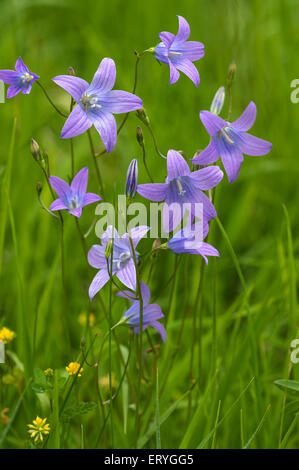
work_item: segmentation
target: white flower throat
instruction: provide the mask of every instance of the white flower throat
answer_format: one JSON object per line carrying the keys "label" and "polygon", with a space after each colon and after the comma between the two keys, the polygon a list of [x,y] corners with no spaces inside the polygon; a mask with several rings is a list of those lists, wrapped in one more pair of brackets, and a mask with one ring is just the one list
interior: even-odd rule
{"label": "white flower throat", "polygon": [[81,97],[80,102],[82,106],[87,113],[88,110],[97,109],[101,109],[102,107],[98,102],[98,96],[95,94],[90,94],[86,93]]}

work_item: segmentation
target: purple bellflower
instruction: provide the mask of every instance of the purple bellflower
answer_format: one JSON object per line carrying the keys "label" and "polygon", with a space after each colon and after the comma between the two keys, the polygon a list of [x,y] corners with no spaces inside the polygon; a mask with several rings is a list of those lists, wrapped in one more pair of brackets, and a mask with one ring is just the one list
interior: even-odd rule
{"label": "purple bellflower", "polygon": [[[142,184],[137,186],[137,192],[142,196],[152,201],[165,201],[162,214],[163,224],[163,228],[165,232],[169,232],[176,228],[183,218],[186,211],[191,209],[189,216],[193,219],[196,209],[195,204],[199,203],[203,204],[203,216],[204,220],[208,221],[217,216],[214,206],[211,201],[202,191],[208,190],[216,186],[222,179],[223,173],[218,166],[212,166],[191,172],[187,163],[180,153],[173,150],[169,150],[167,156],[167,169],[168,175],[165,183],[158,183]],[[173,204],[175,210],[170,210]]]}
{"label": "purple bellflower", "polygon": [[29,94],[31,90],[33,82],[39,79],[40,77],[34,73],[29,71],[28,67],[22,61],[21,57],[19,57],[15,65],[15,70],[0,70],[0,79],[5,83],[10,85],[7,92],[7,99],[11,98],[18,94],[21,90],[23,94]]}
{"label": "purple bellflower", "polygon": [[180,71],[189,77],[198,88],[200,80],[198,70],[192,62],[201,59],[204,55],[204,46],[202,43],[194,41],[187,41],[190,35],[190,28],[188,23],[182,16],[178,16],[179,24],[178,32],[176,36],[169,32],[161,32],[159,36],[162,42],[155,47],[155,55],[156,59],[169,65],[170,69],[170,79],[169,84],[173,84],[179,79]]}
{"label": "purple bellflower", "polygon": [[[110,278],[110,274],[109,272],[111,264],[111,254],[108,259],[108,264],[105,255],[106,248],[108,241],[113,240],[112,257],[112,275],[116,274],[116,275],[121,282],[129,288],[136,291],[136,273],[133,254],[131,248],[130,238],[128,233],[125,233],[121,238],[115,228],[114,233],[111,224],[101,237],[101,245],[93,245],[89,251],[88,256],[88,261],[91,266],[100,270],[95,276],[89,288],[89,294],[91,301],[95,295],[107,282]],[[140,226],[132,229],[131,234],[134,249],[150,228],[146,226]],[[135,251],[136,259],[138,263],[138,253]]]}
{"label": "purple bellflower", "polygon": [[240,117],[232,123],[226,121],[214,114],[208,111],[200,111],[200,118],[211,137],[211,141],[207,147],[197,156],[191,160],[193,163],[206,165],[217,161],[220,155],[230,184],[238,177],[241,165],[243,161],[243,153],[248,155],[255,156],[266,155],[270,150],[273,145],[269,142],[246,133],[253,125],[256,118],[256,106],[254,102],[251,102]]}
{"label": "purple bellflower", "polygon": [[220,256],[218,250],[211,245],[207,243],[202,241],[207,236],[209,229],[208,223],[205,223],[203,227],[202,240],[197,240],[196,232],[200,230],[199,224],[202,222],[197,222],[189,229],[184,228],[176,233],[169,241],[168,244],[169,249],[174,253],[179,254],[184,253],[193,254],[197,254],[201,255],[204,259],[205,263],[208,264],[207,256]]}
{"label": "purple bellflower", "polygon": [[83,207],[94,202],[102,200],[99,195],[92,193],[86,193],[88,178],[88,168],[86,167],[78,172],[73,179],[71,185],[69,185],[63,180],[55,176],[50,176],[49,180],[51,185],[59,197],[51,204],[50,209],[52,211],[65,209],[71,214],[78,218],[81,216],[82,210]]}
{"label": "purple bellflower", "polygon": [[78,77],[67,75],[56,76],[53,80],[56,84],[65,89],[73,98],[77,104],[76,105],[69,116],[62,130],[61,135],[62,138],[70,138],[82,134],[93,125],[99,133],[108,153],[112,151],[116,143],[117,131],[116,121],[113,114],[125,113],[142,108],[142,100],[135,95],[124,91],[116,90],[112,90],[116,77],[116,69],[114,61],[110,58],[104,58],[101,62],[96,72],[90,85],[84,80]]}
{"label": "purple bellflower", "polygon": [[[143,328],[143,332],[149,325],[156,329],[159,333],[164,343],[166,340],[166,333],[165,329],[163,325],[156,320],[158,320],[164,317],[164,316],[159,305],[155,304],[149,304],[150,296],[150,292],[149,287],[145,283],[141,282],[140,285],[141,293],[143,304],[143,314],[142,318]],[[136,297],[136,300],[132,300],[132,293],[127,291],[118,292],[117,296],[127,298],[132,302],[132,306],[125,312],[124,316],[127,320],[126,322],[129,326],[133,327],[135,333],[139,334],[140,330],[140,302]]]}
{"label": "purple bellflower", "polygon": [[127,196],[132,198],[135,196],[137,188],[138,170],[138,163],[136,159],[133,159],[130,164],[128,168],[126,180],[126,192]]}

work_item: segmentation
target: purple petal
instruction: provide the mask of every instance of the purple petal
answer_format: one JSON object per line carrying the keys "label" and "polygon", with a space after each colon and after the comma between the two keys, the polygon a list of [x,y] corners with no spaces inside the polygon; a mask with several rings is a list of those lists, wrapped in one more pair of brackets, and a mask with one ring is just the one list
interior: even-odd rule
{"label": "purple petal", "polygon": [[70,138],[79,135],[83,133],[92,126],[92,122],[89,119],[87,115],[82,109],[80,105],[76,105],[66,121],[62,130],[61,135],[62,138]]}
{"label": "purple petal", "polygon": [[187,42],[178,44],[174,43],[172,49],[176,51],[181,53],[184,59],[187,59],[191,61],[195,61],[201,59],[204,55],[204,46],[201,42],[193,41],[189,41]]}
{"label": "purple petal", "polygon": [[103,98],[101,96],[101,105],[102,103],[106,112],[117,114],[122,113],[126,113],[131,111],[136,110],[141,108],[143,104],[141,99],[135,95],[131,93],[125,91],[117,90],[112,90],[106,94]]}
{"label": "purple petal", "polygon": [[107,266],[107,262],[105,256],[105,249],[103,246],[99,245],[93,245],[90,249],[88,253],[88,263],[93,267],[99,269],[104,268]]}
{"label": "purple petal", "polygon": [[116,239],[120,237],[119,236],[117,231],[115,228],[113,229],[112,225],[109,225],[106,230],[101,237],[101,241],[103,246],[105,247],[108,241],[112,239]]}
{"label": "purple petal", "polygon": [[168,179],[169,181],[175,178],[188,175],[191,173],[188,165],[183,156],[178,152],[174,150],[169,150],[167,154],[167,167]]}
{"label": "purple petal", "polygon": [[56,199],[51,205],[49,209],[50,211],[59,210],[67,209],[67,206],[60,200],[62,199]]}
{"label": "purple petal", "polygon": [[221,169],[217,166],[211,166],[196,171],[191,173],[190,177],[196,187],[202,190],[208,190],[216,186],[220,182],[223,177],[223,173]]}
{"label": "purple petal", "polygon": [[176,68],[182,72],[188,77],[190,78],[197,88],[199,86],[200,80],[199,73],[197,69],[194,64],[190,60],[186,58],[187,59],[182,59],[176,64]]}
{"label": "purple petal", "polygon": [[24,63],[21,58],[22,57],[19,57],[16,62],[15,66],[15,70],[18,72],[23,73],[30,73],[28,68]]}
{"label": "purple petal", "polygon": [[84,197],[83,207],[94,202],[96,202],[102,200],[102,198],[96,194],[94,193],[86,193]]}
{"label": "purple petal", "polygon": [[141,295],[143,302],[143,307],[147,306],[149,302],[150,298],[150,290],[146,283],[141,282],[140,285],[141,291]]}
{"label": "purple petal", "polygon": [[162,214],[162,222],[163,230],[166,234],[172,231],[176,228],[177,228],[184,216],[186,210],[185,206],[184,209],[180,204],[176,203],[170,203],[170,204],[166,202],[163,207]]}
{"label": "purple petal", "polygon": [[[131,229],[130,232],[133,243],[134,248],[136,248],[136,247],[139,242],[150,229],[150,227],[146,226],[139,226]],[[129,239],[129,234],[127,233],[123,235],[122,238],[130,240]]]}
{"label": "purple petal", "polygon": [[200,248],[197,250],[200,255],[204,257],[206,264],[208,264],[208,260],[207,260],[206,256],[214,256],[219,257],[220,255],[217,249],[215,248],[211,245],[205,242],[202,242]]}
{"label": "purple petal", "polygon": [[68,196],[70,192],[70,186],[63,180],[58,177],[54,176],[50,176],[49,180],[51,185],[61,200],[64,202],[66,201]]}
{"label": "purple petal", "polygon": [[129,288],[135,291],[136,291],[136,272],[134,262],[131,260],[126,266],[126,267],[118,271],[117,271],[116,275],[121,282]]}
{"label": "purple petal", "polygon": [[89,85],[86,81],[78,77],[73,76],[69,75],[59,75],[61,76],[57,76],[52,79],[55,83],[67,91],[74,99],[77,103],[80,101],[82,95],[87,89]]}
{"label": "purple petal", "polygon": [[152,201],[156,201],[156,202],[165,200],[167,190],[168,186],[166,183],[152,183],[147,184],[142,184],[137,186],[137,192],[143,197]]}
{"label": "purple petal", "polygon": [[116,143],[117,133],[117,128],[115,119],[112,114],[100,113],[97,117],[93,124],[99,133],[108,153],[112,151]]}
{"label": "purple petal", "polygon": [[72,191],[78,195],[80,199],[83,199],[86,192],[88,180],[88,167],[84,167],[75,175],[72,181],[71,186]]}
{"label": "purple petal", "polygon": [[176,68],[172,63],[170,59],[168,62],[168,64],[170,68],[170,77],[169,84],[173,84],[173,83],[177,82],[180,76],[180,74],[178,70]]}
{"label": "purple petal", "polygon": [[164,326],[159,322],[154,320],[154,321],[151,322],[151,326],[157,330],[160,335],[163,342],[167,341],[166,340],[166,331]]}
{"label": "purple petal", "polygon": [[239,142],[239,147],[241,151],[242,152],[248,155],[255,156],[265,155],[265,154],[269,153],[273,145],[269,142],[259,138],[246,133],[242,133],[241,138]]}
{"label": "purple petal", "polygon": [[234,145],[226,144],[225,140],[220,138],[218,143],[218,147],[221,158],[230,183],[231,183],[238,177],[241,165],[243,161],[243,156],[240,150]]}
{"label": "purple petal", "polygon": [[13,85],[12,85],[8,88],[7,93],[7,99],[9,99],[13,97],[19,93],[22,89],[22,87]]}
{"label": "purple petal", "polygon": [[235,121],[232,123],[233,127],[234,127],[241,131],[248,131],[253,125],[255,121],[256,117],[256,111],[257,113],[255,102],[251,101],[240,117]]}
{"label": "purple petal", "polygon": [[104,58],[101,62],[94,76],[88,91],[110,91],[113,87],[115,82],[116,76],[116,69],[114,61],[110,58]]}
{"label": "purple petal", "polygon": [[89,294],[90,300],[94,300],[93,299],[96,294],[107,282],[110,278],[109,274],[108,274],[107,270],[103,269],[102,268],[95,276],[89,287]]}
{"label": "purple petal", "polygon": [[25,87],[22,88],[22,93],[25,94],[29,94],[32,88],[32,83],[34,82],[32,82],[28,83]]}
{"label": "purple petal", "polygon": [[177,15],[179,22],[179,27],[178,32],[175,38],[177,42],[178,41],[187,41],[190,35],[190,27],[187,21],[181,16]]}
{"label": "purple petal", "polygon": [[200,118],[207,131],[210,135],[212,137],[221,129],[227,126],[227,122],[218,116],[208,111],[201,111],[200,114]]}
{"label": "purple petal", "polygon": [[196,164],[206,165],[211,163],[215,163],[218,159],[219,157],[219,153],[213,139],[209,144],[203,151],[198,153],[196,157],[195,157],[190,161]]}
{"label": "purple petal", "polygon": [[12,70],[0,70],[0,80],[8,84],[17,86],[19,83],[20,82],[19,77],[20,77],[19,73],[16,72]]}
{"label": "purple petal", "polygon": [[217,215],[215,208],[213,204],[210,200],[204,193],[200,191],[198,194],[198,202],[203,204],[203,213],[204,221],[205,223],[216,217]]}
{"label": "purple petal", "polygon": [[175,35],[169,32],[161,32],[159,35],[159,36],[161,40],[165,45],[167,49],[169,49],[175,38]]}
{"label": "purple petal", "polygon": [[80,218],[82,213],[82,206],[79,207],[73,210],[69,210],[68,208],[68,212],[72,215],[73,215],[78,218]]}

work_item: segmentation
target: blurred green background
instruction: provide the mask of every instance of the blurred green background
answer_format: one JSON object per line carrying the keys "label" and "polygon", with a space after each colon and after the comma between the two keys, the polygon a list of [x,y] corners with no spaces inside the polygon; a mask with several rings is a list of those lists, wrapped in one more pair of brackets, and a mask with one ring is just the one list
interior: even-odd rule
{"label": "blurred green background", "polygon": [[[214,426],[220,400],[220,420],[254,375],[255,382],[219,428],[213,445],[228,448],[241,446],[240,409],[246,442],[258,427],[269,404],[270,408],[250,447],[277,447],[293,421],[294,411],[284,411],[284,395],[272,382],[287,377],[290,341],[295,338],[299,324],[296,294],[296,274],[299,243],[298,230],[299,160],[297,155],[299,106],[290,101],[290,82],[299,76],[298,56],[299,40],[299,0],[232,0],[138,1],[44,0],[1,0],[1,42],[0,69],[13,68],[19,54],[32,72],[37,73],[53,99],[61,108],[69,109],[69,96],[51,81],[54,76],[66,73],[69,66],[89,82],[103,57],[113,57],[117,68],[116,88],[131,91],[134,77],[135,49],[140,52],[158,43],[158,32],[178,30],[177,14],[184,16],[191,25],[191,39],[204,42],[206,56],[196,64],[202,80],[198,89],[183,74],[176,84],[169,86],[169,69],[147,54],[141,60],[136,94],[142,98],[162,153],[171,148],[183,151],[188,158],[208,144],[208,136],[199,119],[199,110],[208,109],[218,87],[225,84],[229,63],[236,61],[237,71],[232,92],[232,120],[236,119],[252,99],[256,103],[258,112],[252,133],[273,143],[272,153],[264,157],[246,157],[236,182],[230,185],[225,177],[217,190],[216,209],[237,256],[248,286],[254,341],[251,337],[241,284],[227,244],[214,221],[211,225],[211,240],[222,256],[215,264],[212,259],[207,269],[195,332],[201,343],[195,347],[194,364],[190,366],[190,338],[194,330],[192,325],[193,309],[201,263],[199,259],[184,260],[170,306],[171,291],[166,291],[159,301],[166,317],[172,311],[172,321],[168,327],[168,349],[162,348],[160,372],[165,371],[176,348],[181,316],[187,317],[182,339],[160,406],[163,414],[192,384],[191,374],[199,383],[190,406],[190,398],[182,400],[162,428],[162,446],[174,448],[181,444],[191,447],[198,445]],[[52,174],[67,179],[70,174],[69,142],[59,139],[64,120],[54,112],[36,85],[29,96],[20,95],[0,105],[0,185],[5,174],[14,117],[18,120],[9,197],[14,217],[18,253],[16,257],[9,217],[6,224],[0,290],[0,322],[18,333],[12,347],[24,363],[28,378],[34,367],[63,367],[76,356],[83,331],[77,320],[79,313],[92,311],[101,319],[97,302],[91,307],[87,293],[93,273],[86,266],[73,220],[66,216],[66,273],[72,322],[71,326],[73,357],[67,351],[61,318],[65,307],[62,300],[59,265],[59,231],[55,220],[39,207],[35,187],[42,176],[30,153],[29,143],[32,136],[49,153]],[[132,112],[112,154],[101,157],[99,163],[109,201],[113,200],[113,193],[123,192],[127,167],[133,156],[139,160],[139,182],[147,182],[135,133],[139,121]],[[11,447],[22,447],[26,438],[26,424],[40,412],[40,402],[30,393],[14,425],[14,432],[4,443]],[[87,135],[74,138],[76,171],[86,165],[90,168],[89,191],[97,192]],[[173,271],[174,257],[164,252],[157,261],[151,281],[153,296],[157,295]],[[163,181],[166,173],[164,161],[156,155],[149,133],[144,129],[148,163],[156,182]],[[130,431],[123,433],[123,410],[121,401],[117,409],[115,446],[131,446]],[[2,389],[2,406],[13,409],[19,394],[18,388]],[[93,434],[98,417],[90,415],[85,421],[87,445],[93,446]],[[23,335],[32,343],[34,323],[38,311],[37,350],[33,359]],[[94,213],[94,206],[84,209],[80,222],[84,231],[88,229]],[[75,422],[66,447],[79,446],[79,425]],[[299,445],[296,422],[283,446],[294,447]],[[292,246],[283,209],[283,203],[288,209],[293,240]],[[190,417],[196,412],[198,403],[202,406],[190,431]],[[47,206],[51,200],[46,188],[41,197]],[[93,132],[96,148],[102,149],[100,138]],[[114,310],[115,319],[119,319],[125,307]],[[83,388],[82,394],[91,399],[94,392]],[[109,446],[109,433],[103,437],[102,447]],[[88,239],[88,247],[97,241],[93,232]],[[291,378],[298,376],[299,366],[294,365]],[[18,287],[18,274],[23,280],[23,294]],[[218,371],[216,379],[211,377],[214,365]],[[152,436],[145,445],[155,447]],[[128,336],[124,333],[121,341],[126,344]],[[133,419],[134,411],[129,408],[129,418]]]}

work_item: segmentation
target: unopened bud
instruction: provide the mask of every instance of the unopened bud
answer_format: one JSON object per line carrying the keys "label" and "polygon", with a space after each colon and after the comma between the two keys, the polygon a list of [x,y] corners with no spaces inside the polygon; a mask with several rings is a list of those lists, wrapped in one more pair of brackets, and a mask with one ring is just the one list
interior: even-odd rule
{"label": "unopened bud", "polygon": [[227,87],[229,88],[231,87],[234,80],[234,79],[236,72],[236,63],[234,62],[232,62],[229,67],[228,71],[227,82]]}
{"label": "unopened bud", "polygon": [[38,182],[36,185],[36,190],[39,197],[42,191],[43,187],[43,186],[42,182]]}
{"label": "unopened bud", "polygon": [[154,240],[152,247],[152,251],[154,251],[158,250],[161,246],[161,240],[158,238]]}
{"label": "unopened bud", "polygon": [[225,88],[226,87],[222,86],[217,91],[213,99],[210,109],[211,112],[217,115],[219,115],[222,109],[224,103],[225,97]]}
{"label": "unopened bud", "polygon": [[105,258],[108,259],[109,259],[109,258],[111,254],[113,243],[111,239],[109,240],[108,241],[106,245],[105,252]]}
{"label": "unopened bud", "polygon": [[80,349],[83,351],[85,351],[86,343],[86,338],[82,337],[84,338],[81,338],[80,345]]}
{"label": "unopened bud", "polygon": [[74,70],[73,67],[70,66],[68,69],[68,75],[75,76],[76,75]]}
{"label": "unopened bud", "polygon": [[37,142],[33,139],[31,139],[30,144],[30,148],[32,155],[36,161],[39,161],[41,158],[41,153],[40,148]]}
{"label": "unopened bud", "polygon": [[140,126],[139,125],[136,129],[136,137],[138,142],[141,147],[145,146],[144,145],[144,137],[143,132]]}
{"label": "unopened bud", "polygon": [[137,188],[138,170],[138,163],[136,159],[133,159],[130,164],[128,168],[126,180],[126,193],[128,197],[132,198],[135,196]]}
{"label": "unopened bud", "polygon": [[138,118],[147,125],[150,123],[149,119],[144,108],[143,107],[139,109],[136,112]]}
{"label": "unopened bud", "polygon": [[45,376],[50,377],[52,377],[54,374],[54,370],[50,368],[49,368],[45,370],[44,371]]}

